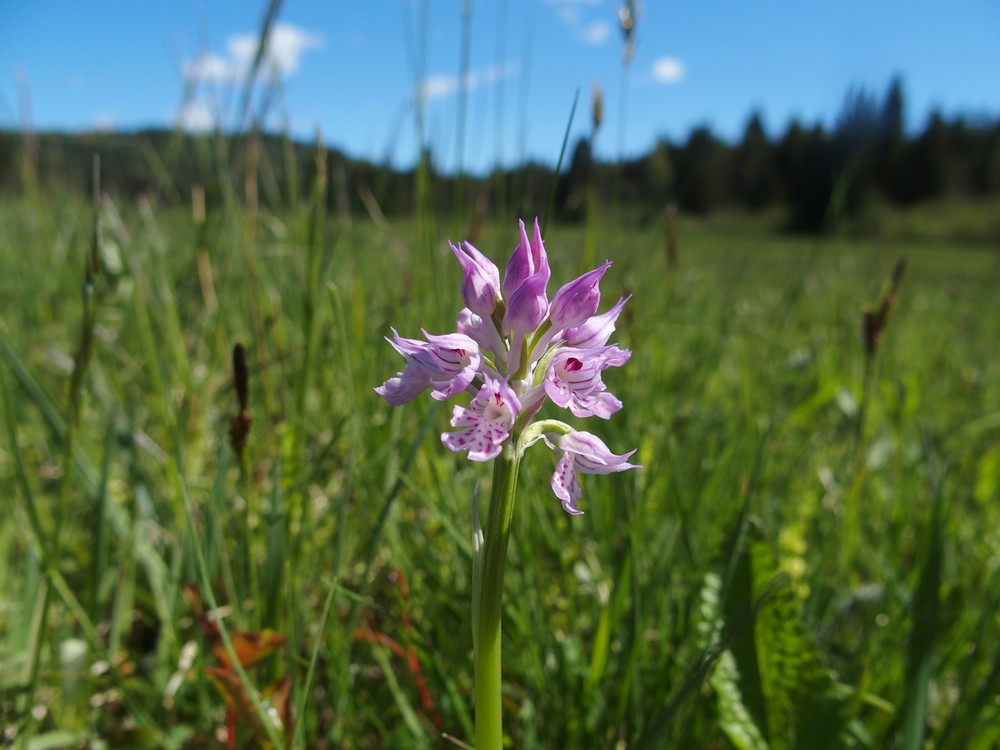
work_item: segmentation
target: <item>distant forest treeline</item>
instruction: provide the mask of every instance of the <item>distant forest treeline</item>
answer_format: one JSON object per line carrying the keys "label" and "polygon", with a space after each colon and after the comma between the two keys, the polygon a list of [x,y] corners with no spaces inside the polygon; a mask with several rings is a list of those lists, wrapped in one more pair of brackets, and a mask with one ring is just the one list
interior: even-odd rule
{"label": "distant forest treeline", "polygon": [[165,130],[79,134],[0,132],[0,191],[21,191],[58,185],[79,191],[89,190],[92,153],[101,153],[103,188],[121,195],[150,194],[165,202],[187,202],[196,186],[204,190],[209,204],[229,199],[246,200],[249,188],[260,203],[276,210],[311,193],[318,164],[326,164],[329,209],[343,213],[361,213],[375,204],[389,217],[413,213],[419,179],[426,179],[434,208],[447,213],[459,199],[464,209],[487,212],[498,204],[527,214],[540,212],[554,196],[555,217],[565,221],[583,220],[588,202],[620,205],[639,219],[660,217],[669,204],[694,215],[735,208],[751,212],[782,208],[788,230],[814,232],[862,215],[874,205],[904,206],[941,197],[971,197],[1000,193],[1000,118],[931,115],[918,133],[907,129],[902,81],[895,79],[881,98],[861,88],[849,92],[833,128],[791,122],[779,137],[770,138],[758,113],[750,116],[739,143],[726,143],[707,126],[695,127],[683,143],[660,139],[648,154],[619,164],[592,160],[590,139],[580,139],[570,150],[557,180],[551,167],[534,162],[484,177],[445,175],[434,169],[433,155],[426,155],[423,169],[399,170],[353,158],[331,149],[318,161],[315,146],[272,135],[194,135]]}

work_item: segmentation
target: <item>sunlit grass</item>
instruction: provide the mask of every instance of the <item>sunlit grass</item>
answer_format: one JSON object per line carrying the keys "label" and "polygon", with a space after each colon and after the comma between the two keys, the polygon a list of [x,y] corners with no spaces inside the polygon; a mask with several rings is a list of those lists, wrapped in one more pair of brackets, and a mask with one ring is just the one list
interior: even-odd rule
{"label": "sunlit grass", "polygon": [[[0,448],[0,485],[11,500],[1,528],[0,709],[6,731],[76,743],[95,736],[132,746],[180,746],[220,736],[227,705],[203,671],[216,663],[183,590],[188,582],[225,607],[227,632],[272,628],[288,640],[245,675],[255,690],[290,675],[297,746],[442,746],[438,736],[472,737],[469,512],[478,473],[434,444],[448,414],[426,403],[392,411],[370,390],[398,367],[382,339],[391,324],[413,328],[459,307],[458,274],[431,213],[415,224],[319,221],[308,206],[279,216],[211,205],[201,226],[185,210],[122,201],[104,205],[93,350],[83,378],[72,468],[64,463],[69,381],[81,333],[81,294],[93,209],[69,196],[43,203],[12,199],[0,206],[4,438]],[[504,654],[507,728],[517,747],[701,747],[734,741],[724,699],[727,672],[716,672],[705,603],[714,573],[724,585],[722,646],[768,648],[767,608],[780,604],[839,683],[843,746],[915,741],[908,715],[944,746],[988,747],[993,740],[996,622],[1000,404],[998,257],[988,250],[869,241],[783,239],[680,222],[678,267],[669,268],[661,226],[602,234],[596,254],[616,259],[604,285],[605,307],[622,294],[636,295],[619,322],[619,340],[634,352],[631,363],[607,379],[627,407],[602,429],[611,445],[637,445],[645,471],[587,484],[582,518],[566,518],[547,488],[549,465],[540,453],[525,460],[508,572]],[[860,311],[874,302],[899,255],[909,260],[898,303],[877,353],[863,432],[855,435],[865,376]],[[239,341],[248,349],[251,429],[243,465],[228,445],[230,418],[237,413],[230,353]],[[545,236],[553,267],[581,271],[585,230],[552,225]],[[738,579],[774,577],[757,622],[724,619],[738,609]],[[476,245],[499,260],[515,245],[511,223],[486,226]],[[744,673],[741,694],[750,714],[782,696],[765,679],[755,693]],[[731,546],[737,529],[773,554],[773,571]],[[935,607],[931,638],[914,643],[914,622],[928,623],[927,605]],[[248,714],[236,722],[241,743],[255,736]],[[60,486],[66,486],[66,514],[56,519]],[[811,747],[807,727],[799,725],[798,747]]]}

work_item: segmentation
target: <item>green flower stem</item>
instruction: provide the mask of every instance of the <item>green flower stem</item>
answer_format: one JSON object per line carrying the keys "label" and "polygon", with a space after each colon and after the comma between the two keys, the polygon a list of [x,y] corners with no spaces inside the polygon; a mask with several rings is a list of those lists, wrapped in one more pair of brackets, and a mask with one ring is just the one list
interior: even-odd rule
{"label": "green flower stem", "polygon": [[516,487],[521,451],[515,447],[517,440],[513,437],[494,461],[494,473],[478,582],[478,615],[472,619],[477,630],[475,642],[475,717],[477,750],[502,750],[503,744],[501,693],[502,672],[501,651],[501,619],[503,582],[507,549],[515,501]]}

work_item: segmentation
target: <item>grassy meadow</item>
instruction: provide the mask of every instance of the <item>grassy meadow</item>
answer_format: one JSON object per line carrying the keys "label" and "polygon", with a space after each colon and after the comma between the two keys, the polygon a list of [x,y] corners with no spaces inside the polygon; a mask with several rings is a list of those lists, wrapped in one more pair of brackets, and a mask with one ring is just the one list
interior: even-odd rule
{"label": "grassy meadow", "polygon": [[[472,742],[471,500],[488,496],[489,470],[442,448],[451,407],[424,399],[393,409],[372,391],[402,364],[383,336],[449,332],[461,305],[460,270],[445,241],[465,239],[468,223],[420,211],[407,221],[338,218],[315,208],[315,192],[278,215],[231,198],[195,216],[189,208],[107,197],[97,205],[67,194],[28,195],[0,203],[0,495],[0,742],[23,748],[220,747],[230,735],[239,747],[448,748]],[[626,406],[609,421],[586,421],[616,452],[636,448],[643,471],[583,478],[583,517],[565,515],[547,484],[553,466],[545,451],[529,451],[523,464],[506,580],[504,643],[505,728],[515,748],[991,748],[1000,743],[1000,355],[1000,255],[995,248],[913,240],[788,237],[680,218],[672,261],[663,224],[638,226],[611,212],[584,227],[549,225],[544,234],[553,272],[551,291],[606,257],[615,262],[602,283],[602,311],[630,292],[615,338],[634,356],[606,379]],[[515,215],[487,220],[474,244],[502,266],[517,242]],[[865,350],[861,311],[879,308],[898,260],[907,264],[876,348]],[[244,346],[248,394],[241,420],[232,352]],[[260,659],[238,669],[232,652]],[[241,456],[230,431],[247,434]]]}

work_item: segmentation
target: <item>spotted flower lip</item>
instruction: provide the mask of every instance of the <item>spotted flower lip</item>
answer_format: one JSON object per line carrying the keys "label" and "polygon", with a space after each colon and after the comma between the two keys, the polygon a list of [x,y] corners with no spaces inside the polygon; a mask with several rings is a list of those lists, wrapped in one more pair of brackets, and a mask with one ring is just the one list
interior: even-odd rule
{"label": "spotted flower lip", "polygon": [[544,438],[546,443],[554,450],[562,452],[550,482],[554,494],[561,500],[563,509],[571,515],[579,515],[583,513],[577,506],[577,502],[583,495],[576,473],[605,474],[643,467],[627,462],[635,451],[619,455],[611,452],[600,438],[590,433],[581,431],[572,431],[552,439]]}
{"label": "spotted flower lip", "polygon": [[493,379],[486,375],[484,384],[470,404],[469,408],[454,406],[451,425],[460,429],[454,432],[444,432],[441,437],[443,444],[454,452],[467,451],[470,460],[487,461],[499,455],[503,444],[509,436],[520,409],[520,403],[515,393],[505,381]]}
{"label": "spotted flower lip", "polygon": [[453,430],[440,435],[445,447],[474,461],[489,461],[509,449],[516,456],[541,439],[560,454],[551,486],[567,513],[580,514],[577,502],[582,495],[577,473],[612,473],[638,467],[626,460],[633,454],[614,455],[598,437],[543,415],[547,402],[578,417],[608,419],[622,408],[622,402],[610,392],[603,379],[606,369],[625,365],[632,353],[608,342],[629,296],[618,300],[608,312],[597,313],[601,299],[600,284],[611,265],[610,260],[560,287],[550,302],[547,290],[551,272],[537,217],[529,233],[523,221],[519,221],[519,241],[500,278],[499,267],[469,242],[448,243],[463,271],[461,292],[465,307],[456,315],[456,332],[440,335],[424,334],[425,341],[401,337],[394,328],[389,343],[406,360],[404,369],[375,389],[389,404],[398,405],[411,401],[426,389],[438,401],[467,392],[472,397],[468,407],[454,406],[450,423]]}

